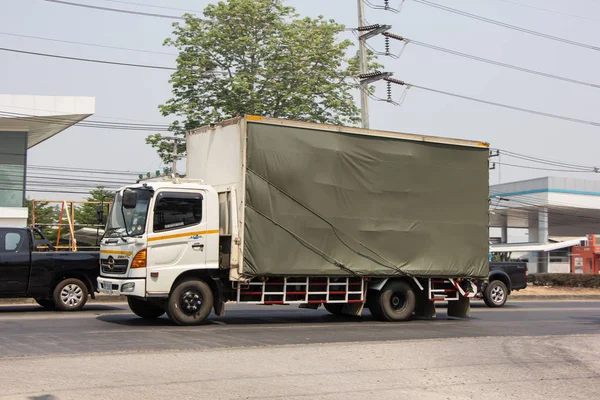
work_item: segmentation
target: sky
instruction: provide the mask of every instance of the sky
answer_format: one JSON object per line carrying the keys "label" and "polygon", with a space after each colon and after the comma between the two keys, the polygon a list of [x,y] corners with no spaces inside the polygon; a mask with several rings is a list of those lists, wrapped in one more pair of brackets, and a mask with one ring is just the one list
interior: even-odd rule
{"label": "sky", "polygon": [[[600,127],[559,120],[505,109],[429,92],[412,87],[400,107],[381,102],[370,101],[370,128],[490,142],[491,147],[543,158],[591,166],[599,165]],[[175,56],[62,43],[10,36],[6,33],[170,53],[176,50],[161,45],[172,31],[172,20],[71,6],[42,0],[0,0],[0,47],[130,63],[175,66]],[[391,32],[422,42],[547,73],[599,84],[600,52],[535,36],[457,15],[409,0],[405,0],[400,14],[366,8],[367,22],[393,25]],[[69,96],[91,96],[96,98],[96,119],[161,124],[171,121],[161,116],[157,106],[170,98],[169,71],[156,70],[68,61],[0,51],[0,93]],[[415,85],[564,116],[599,122],[600,89],[573,84],[502,68],[408,44],[398,60],[384,57],[379,60],[394,77]],[[144,140],[148,133],[72,127],[29,150],[29,165],[66,166],[75,169],[105,169],[124,171],[153,171],[162,165],[154,150]],[[600,46],[600,1],[586,0],[435,0],[440,4],[514,25],[586,44]],[[184,12],[173,8],[201,11],[209,2],[205,0],[70,0],[81,4],[179,16]],[[357,6],[355,0],[287,0],[300,15],[314,17],[322,15],[350,27],[357,27]],[[490,172],[490,184],[552,175],[596,179],[593,173],[568,173],[501,166]],[[380,37],[368,41],[374,48],[383,50],[385,40]],[[501,162],[523,165],[531,164],[503,156]],[[404,88],[394,87],[393,100],[399,100]],[[379,83],[376,95],[385,97],[385,86]],[[400,43],[392,42],[392,52],[401,52]],[[350,31],[339,38],[356,39]],[[402,0],[390,0],[391,6],[398,6]],[[374,4],[383,4],[383,0],[369,0]],[[134,5],[129,1],[158,7]],[[66,199],[79,196],[64,194]]]}

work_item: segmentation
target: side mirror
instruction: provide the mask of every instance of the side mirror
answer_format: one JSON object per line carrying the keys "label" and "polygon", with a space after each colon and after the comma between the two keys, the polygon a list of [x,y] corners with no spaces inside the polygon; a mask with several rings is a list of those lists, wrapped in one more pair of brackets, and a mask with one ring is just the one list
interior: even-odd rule
{"label": "side mirror", "polygon": [[137,204],[137,200],[138,196],[137,192],[129,189],[126,189],[123,193],[122,201],[123,207],[127,209],[131,209],[135,208]]}

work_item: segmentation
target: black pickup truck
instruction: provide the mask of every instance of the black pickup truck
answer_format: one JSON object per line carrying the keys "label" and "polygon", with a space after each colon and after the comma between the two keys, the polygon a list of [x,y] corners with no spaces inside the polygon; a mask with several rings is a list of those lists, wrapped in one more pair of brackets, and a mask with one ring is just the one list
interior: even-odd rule
{"label": "black pickup truck", "polygon": [[46,308],[55,308],[65,311],[71,311],[80,310],[85,304],[89,295],[93,297],[97,289],[97,278],[99,274],[99,252],[84,252],[56,251],[52,245],[37,228],[0,228],[0,297],[5,298],[32,297],[37,303]]}
{"label": "black pickup truck", "polygon": [[524,289],[527,287],[528,274],[526,262],[490,262],[490,273],[487,282],[481,282],[479,285],[479,292],[477,297],[483,299],[485,303],[488,307],[501,307],[506,303],[508,296],[512,291]]}

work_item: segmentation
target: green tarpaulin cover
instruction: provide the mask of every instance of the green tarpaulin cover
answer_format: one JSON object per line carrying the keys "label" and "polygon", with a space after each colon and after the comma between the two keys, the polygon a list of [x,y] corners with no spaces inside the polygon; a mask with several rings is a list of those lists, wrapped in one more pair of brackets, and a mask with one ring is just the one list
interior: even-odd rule
{"label": "green tarpaulin cover", "polygon": [[244,254],[244,274],[250,276],[336,276],[340,275],[442,277],[488,277],[488,149],[482,148],[359,135],[248,122]]}

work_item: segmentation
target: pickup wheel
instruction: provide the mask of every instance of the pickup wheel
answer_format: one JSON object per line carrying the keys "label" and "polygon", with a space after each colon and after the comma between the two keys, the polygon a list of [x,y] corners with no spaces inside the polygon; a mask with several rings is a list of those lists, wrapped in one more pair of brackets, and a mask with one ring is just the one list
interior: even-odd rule
{"label": "pickup wheel", "polygon": [[344,304],[330,303],[324,303],[323,305],[326,310],[330,313],[334,315],[343,315],[343,310]]}
{"label": "pickup wheel", "polygon": [[56,306],[53,300],[52,299],[42,298],[35,298],[36,303],[37,303],[44,308],[49,309],[54,309]]}
{"label": "pickup wheel", "polygon": [[78,279],[70,278],[62,281],[58,284],[54,290],[53,299],[57,308],[62,311],[78,311],[84,306],[88,298],[88,291],[86,285]]}
{"label": "pickup wheel", "polygon": [[489,283],[486,288],[484,292],[483,298],[485,303],[488,307],[502,307],[506,303],[508,295],[508,290],[506,286],[503,282],[498,280],[494,280]]}
{"label": "pickup wheel", "polygon": [[153,319],[161,317],[165,313],[165,309],[159,305],[149,303],[149,302],[133,296],[127,296],[127,299],[129,307],[133,313],[142,318],[149,319]]}
{"label": "pickup wheel", "polygon": [[203,281],[193,279],[184,281],[178,284],[172,292],[167,302],[167,314],[177,325],[198,325],[204,322],[212,310],[214,299],[213,294],[209,286]]}
{"label": "pickup wheel", "polygon": [[413,289],[408,283],[401,281],[389,281],[371,302],[369,310],[375,318],[386,321],[407,321],[411,318],[416,306],[416,296]]}

